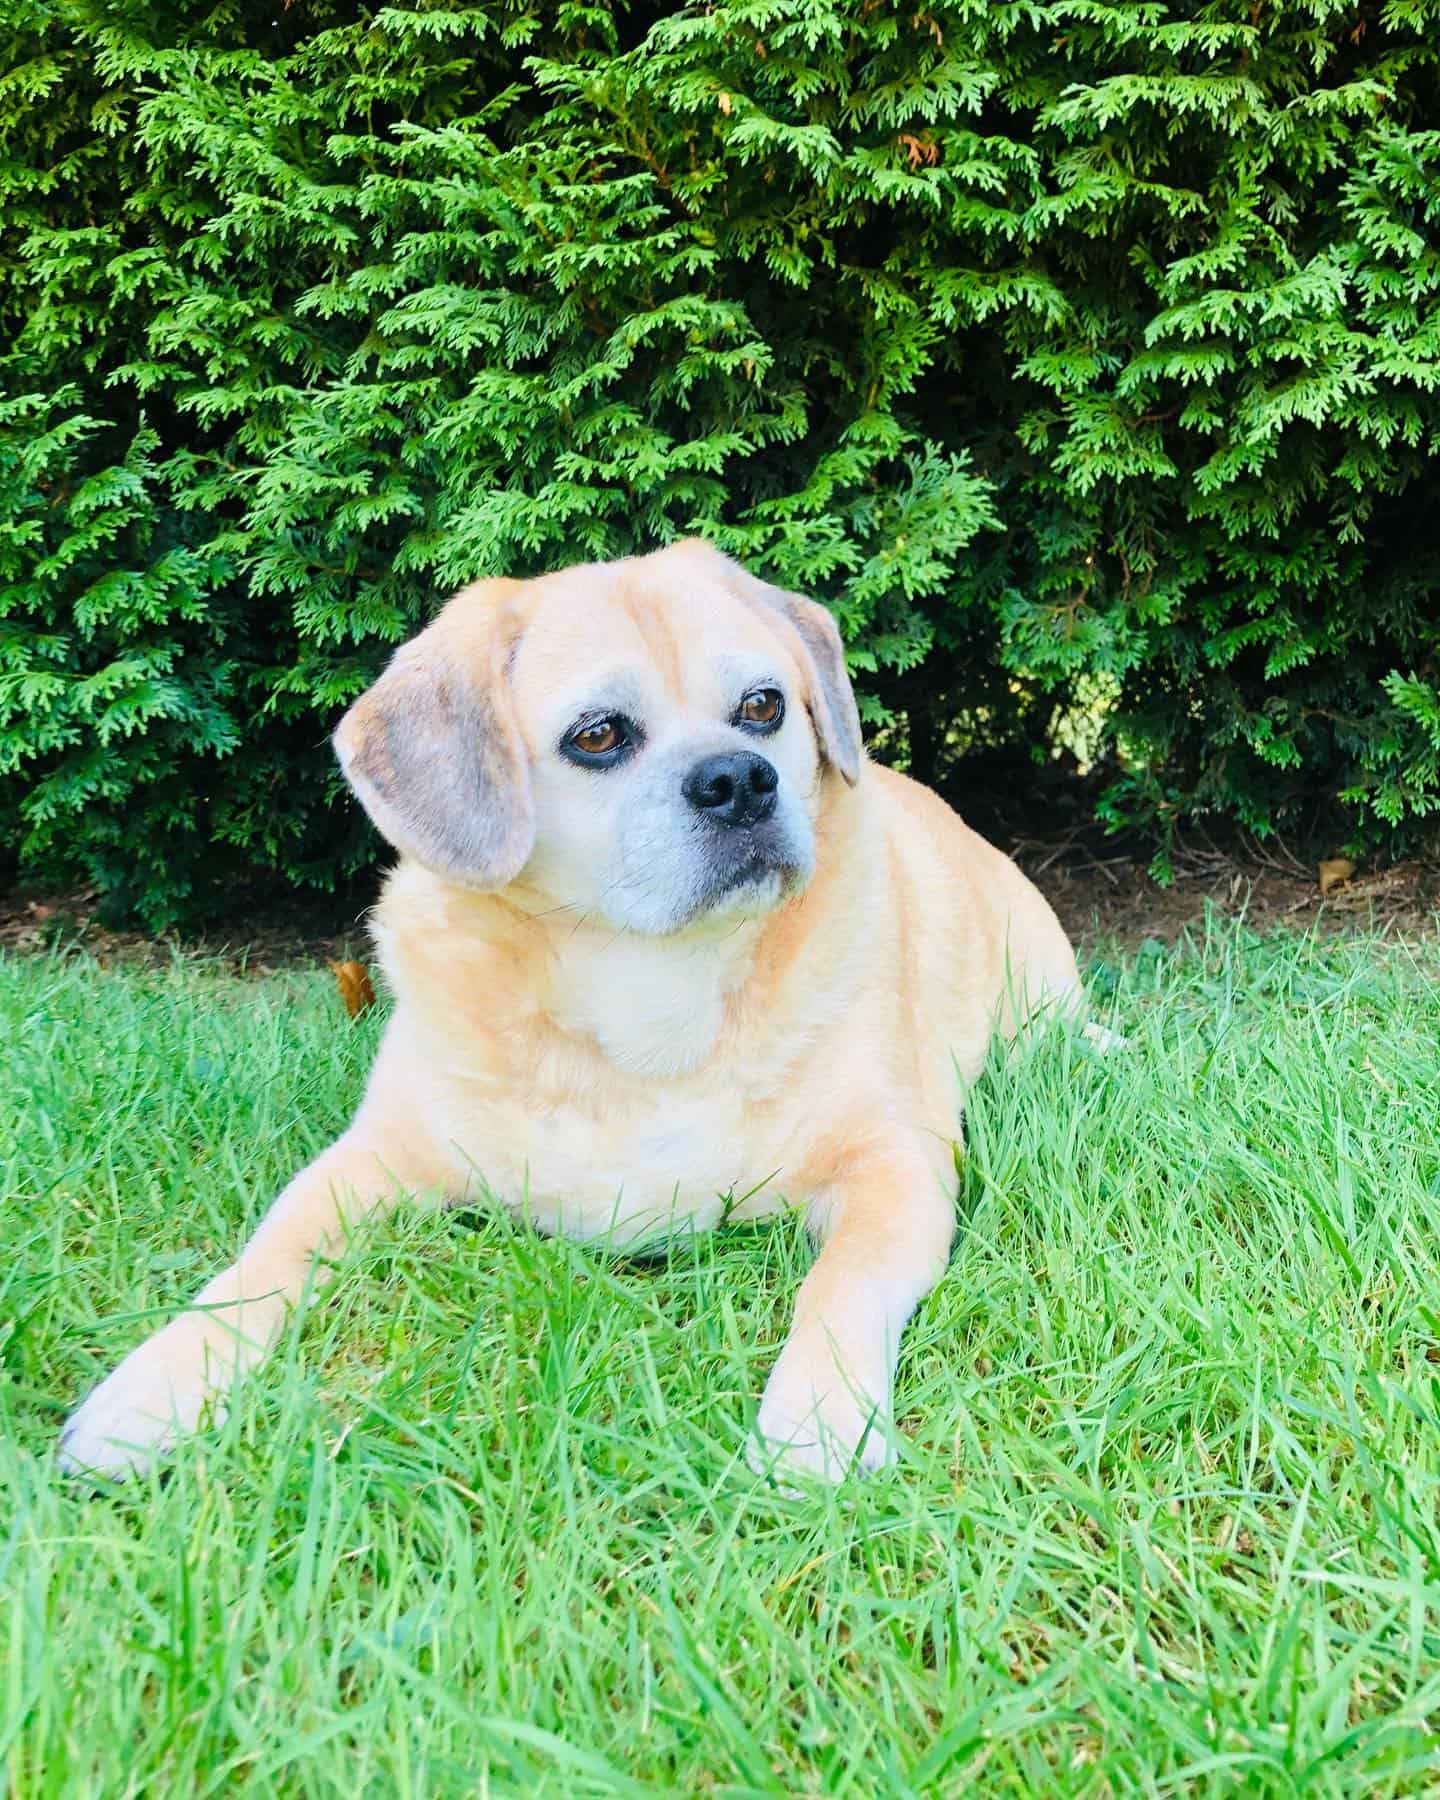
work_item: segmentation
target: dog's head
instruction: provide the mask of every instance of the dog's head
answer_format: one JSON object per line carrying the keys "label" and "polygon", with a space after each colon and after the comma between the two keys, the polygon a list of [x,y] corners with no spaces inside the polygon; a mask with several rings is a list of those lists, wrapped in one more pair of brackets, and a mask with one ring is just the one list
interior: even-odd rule
{"label": "dog's head", "polygon": [[399,849],[451,881],[486,891],[518,883],[548,905],[601,916],[616,927],[657,934],[762,914],[805,885],[814,867],[816,821],[826,780],[833,774],[854,785],[862,764],[860,725],[836,627],[824,608],[755,579],[708,545],[693,540],[642,558],[576,568],[528,582],[484,581],[458,595],[345,714],[334,739],[345,774],[380,831]]}

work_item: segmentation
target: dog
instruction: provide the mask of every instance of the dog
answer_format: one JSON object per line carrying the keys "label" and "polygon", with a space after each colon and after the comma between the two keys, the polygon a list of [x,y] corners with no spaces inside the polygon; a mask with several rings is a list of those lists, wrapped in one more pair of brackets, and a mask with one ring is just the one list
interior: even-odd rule
{"label": "dog", "polygon": [[483,1193],[548,1231],[626,1248],[802,1205],[819,1251],[797,1294],[792,1327],[767,1380],[749,1445],[761,1467],[834,1479],[892,1456],[891,1384],[902,1327],[945,1268],[952,1241],[962,1087],[979,1073],[994,1033],[1013,1038],[1040,1009],[1077,1017],[1083,1000],[1072,948],[1048,904],[1015,865],[920,784],[867,760],[840,637],[825,607],[766,584],[702,541],[690,540],[638,557],[521,580],[483,579],[453,598],[342,717],[334,743],[350,786],[399,857],[372,917],[375,948],[394,1002],[361,1102],[347,1131],[281,1193],[234,1263],[99,1384],[68,1421],[60,1454],[70,1469],[113,1477],[142,1470],[224,1405],[357,1226],[415,1195],[454,1204]]}

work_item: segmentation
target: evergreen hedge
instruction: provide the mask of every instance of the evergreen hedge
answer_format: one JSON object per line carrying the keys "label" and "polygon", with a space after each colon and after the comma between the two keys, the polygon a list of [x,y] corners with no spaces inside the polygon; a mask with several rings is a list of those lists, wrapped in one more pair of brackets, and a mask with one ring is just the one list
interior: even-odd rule
{"label": "evergreen hedge", "polygon": [[338,789],[324,740],[337,712],[446,593],[470,578],[622,553],[696,530],[838,611],[871,721],[920,761],[997,741],[1046,751],[1076,726],[1104,733],[1104,815],[1158,832],[1206,811],[1264,830],[1339,808],[1353,837],[1416,827],[1440,800],[1440,497],[1434,478],[1440,363],[1440,0],[961,0],[730,0],[680,7],[540,0],[346,7],[333,0],[10,0],[0,56],[0,834],[40,873],[85,873],[153,924],[173,920],[258,875],[329,884],[375,853]]}

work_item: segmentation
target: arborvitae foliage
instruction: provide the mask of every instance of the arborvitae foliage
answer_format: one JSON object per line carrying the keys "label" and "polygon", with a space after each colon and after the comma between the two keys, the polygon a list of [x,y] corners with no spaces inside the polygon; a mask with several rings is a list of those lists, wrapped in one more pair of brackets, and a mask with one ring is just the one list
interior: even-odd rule
{"label": "arborvitae foliage", "polygon": [[730,0],[686,7],[484,1],[356,8],[331,0],[10,0],[0,80],[0,831],[38,871],[86,873],[158,924],[260,872],[329,883],[374,853],[331,774],[325,730],[390,649],[462,581],[623,553],[697,530],[837,609],[872,718],[931,755],[985,741],[1044,747],[1076,699],[1108,708],[1108,816],[1157,828],[1212,810],[1265,830],[1330,805],[1355,833],[1413,826],[1440,802],[1440,499],[1434,476],[1440,359],[1440,0],[1217,0],[1217,4]]}

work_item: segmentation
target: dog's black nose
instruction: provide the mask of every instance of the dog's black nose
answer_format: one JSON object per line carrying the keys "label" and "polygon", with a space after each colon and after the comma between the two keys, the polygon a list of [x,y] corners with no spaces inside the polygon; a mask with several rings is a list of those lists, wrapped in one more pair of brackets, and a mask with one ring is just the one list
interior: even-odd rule
{"label": "dog's black nose", "polygon": [[695,764],[684,779],[681,792],[696,810],[716,822],[731,827],[751,827],[768,818],[774,810],[779,777],[775,768],[767,759],[750,752],[712,754]]}

